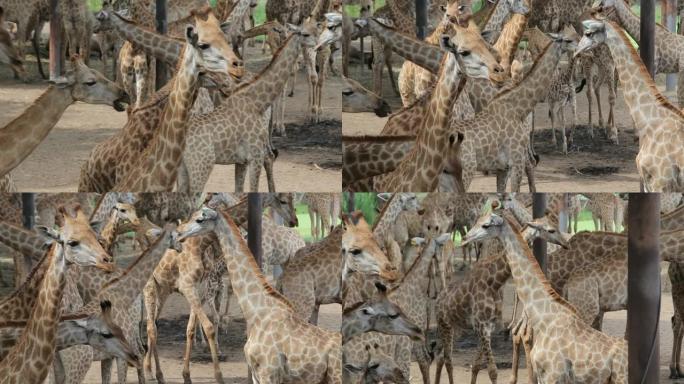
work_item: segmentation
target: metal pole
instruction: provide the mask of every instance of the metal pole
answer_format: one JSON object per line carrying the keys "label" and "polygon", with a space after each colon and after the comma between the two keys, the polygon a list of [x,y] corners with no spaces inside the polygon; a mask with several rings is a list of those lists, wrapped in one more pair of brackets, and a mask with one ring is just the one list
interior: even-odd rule
{"label": "metal pole", "polygon": [[660,288],[660,259],[659,255],[660,211],[660,202],[658,194],[631,193],[629,197],[628,208],[628,293],[627,332],[629,364],[629,384],[636,384],[646,383],[653,384],[659,384],[659,320],[661,295]]}
{"label": "metal pole", "polygon": [[[167,33],[167,13],[166,0],[156,0],[156,24],[157,32],[163,35]],[[166,65],[162,60],[156,59],[155,71],[156,71],[155,85],[157,90],[164,86],[168,78],[167,73],[167,69]]]}
{"label": "metal pole", "polygon": [[[261,195],[258,193],[248,193],[248,205],[247,226],[248,234],[247,236],[248,246],[260,268],[262,265],[262,206]],[[248,383],[253,383],[252,374],[250,370],[248,373]]]}
{"label": "metal pole", "polygon": [[[677,32],[676,24],[677,14],[677,0],[661,0],[661,13],[662,17],[661,21],[664,26],[670,31],[676,34]],[[677,74],[667,74],[666,79],[666,91],[670,92],[675,90],[677,86]]]}
{"label": "metal pole", "polygon": [[425,39],[427,34],[428,16],[428,4],[427,0],[415,0],[416,14],[416,32],[417,38],[421,40]]}
{"label": "metal pole", "polygon": [[[32,230],[35,225],[35,193],[22,193],[21,196],[22,202],[22,206],[23,226],[27,229]],[[23,270],[27,273],[33,269],[33,262],[30,256],[24,254],[23,260],[24,266]],[[23,276],[22,278],[27,277]]]}
{"label": "metal pole", "polygon": [[[50,25],[49,48],[49,76],[50,80],[54,80],[61,76],[63,72],[62,44],[61,25],[61,17],[59,9],[59,0],[50,0]],[[39,31],[34,32],[39,34]]]}
{"label": "metal pole", "polygon": [[[542,270],[546,275],[547,257],[547,250],[546,241],[540,238],[536,238],[533,244],[533,251],[536,258]],[[535,193],[533,196],[533,218],[540,218],[545,216],[546,208],[546,194],[542,193]]]}

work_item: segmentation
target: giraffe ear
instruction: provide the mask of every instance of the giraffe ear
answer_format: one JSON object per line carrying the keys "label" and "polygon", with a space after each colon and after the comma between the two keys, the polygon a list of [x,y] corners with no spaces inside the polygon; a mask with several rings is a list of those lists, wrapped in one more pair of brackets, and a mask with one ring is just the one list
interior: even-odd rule
{"label": "giraffe ear", "polygon": [[60,234],[57,230],[40,225],[36,226],[36,230],[41,234],[51,239],[53,239],[59,241],[60,239]]}
{"label": "giraffe ear", "polygon": [[198,36],[196,32],[194,27],[190,25],[189,24],[186,28],[186,40],[189,44],[193,46],[197,46],[198,38]]}
{"label": "giraffe ear", "polygon": [[224,34],[227,34],[229,32],[231,24],[232,23],[228,21],[224,21],[226,22],[221,23],[220,28]]}

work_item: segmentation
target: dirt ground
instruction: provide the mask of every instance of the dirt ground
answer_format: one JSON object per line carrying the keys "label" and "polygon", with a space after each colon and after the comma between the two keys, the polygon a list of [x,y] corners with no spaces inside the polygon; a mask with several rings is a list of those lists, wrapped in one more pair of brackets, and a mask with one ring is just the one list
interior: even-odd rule
{"label": "dirt ground", "polygon": [[[303,68],[297,76],[294,98],[286,98],[285,120],[288,138],[275,138],[274,143],[280,154],[274,166],[276,188],[280,191],[320,192],[339,191],[341,187],[341,143],[340,139],[341,93],[340,78],[332,75],[327,78],[323,91],[323,123],[314,126],[306,122],[308,82]],[[126,121],[126,112],[119,113],[109,106],[76,103],[68,108],[58,123],[40,146],[21,164],[12,172],[19,191],[50,192],[76,191],[82,162],[86,161],[93,147],[121,129]],[[32,78],[28,85],[13,79],[8,66],[0,66],[0,126],[5,125],[18,115],[44,91],[48,84],[40,79],[34,61],[30,61],[27,69]],[[216,165],[206,186],[206,191],[234,191],[234,166]],[[246,56],[248,70],[256,71],[268,64],[271,56],[262,54],[260,47],[248,47]],[[262,171],[259,191],[267,191],[265,175]],[[102,63],[94,58],[90,65],[102,71]],[[111,75],[111,65],[106,73]]]}
{"label": "dirt ground", "polygon": [[[566,157],[559,148],[554,148],[551,142],[550,122],[547,103],[539,103],[535,110],[535,118],[536,130],[534,139],[535,149],[542,159],[535,172],[538,192],[639,192],[639,180],[635,163],[638,146],[634,139],[634,131],[633,124],[621,92],[618,92],[615,110],[615,119],[619,132],[619,146],[612,145],[598,127],[598,111],[594,101],[594,131],[598,133],[593,140],[588,134],[588,106],[585,91],[577,95],[578,117],[574,143]],[[343,135],[368,135],[379,134],[388,119],[376,117],[373,113],[343,113]],[[472,183],[469,192],[488,192],[496,189],[496,177],[479,175]],[[372,73],[367,67],[357,64],[350,68],[350,76],[359,81],[367,88],[372,89]],[[383,81],[383,89],[384,97],[395,112],[401,109],[401,99],[393,91],[385,70]],[[605,121],[608,114],[608,90],[604,87],[602,91],[602,102]],[[401,68],[401,59],[394,55],[395,78]],[[568,107],[566,111],[566,120],[570,125],[571,113]],[[524,178],[522,191],[527,191],[526,180]],[[660,76],[658,84],[663,84]]]}

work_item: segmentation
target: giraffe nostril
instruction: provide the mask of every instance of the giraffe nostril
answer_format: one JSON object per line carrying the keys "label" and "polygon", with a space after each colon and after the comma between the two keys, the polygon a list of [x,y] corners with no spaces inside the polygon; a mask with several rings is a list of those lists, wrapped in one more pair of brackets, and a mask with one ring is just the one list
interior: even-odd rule
{"label": "giraffe nostril", "polygon": [[244,62],[239,60],[238,61],[234,61],[233,64],[234,67],[240,67],[244,66]]}
{"label": "giraffe nostril", "polygon": [[495,66],[494,71],[497,73],[502,73],[504,71],[502,67],[500,65],[496,65],[498,66]]}

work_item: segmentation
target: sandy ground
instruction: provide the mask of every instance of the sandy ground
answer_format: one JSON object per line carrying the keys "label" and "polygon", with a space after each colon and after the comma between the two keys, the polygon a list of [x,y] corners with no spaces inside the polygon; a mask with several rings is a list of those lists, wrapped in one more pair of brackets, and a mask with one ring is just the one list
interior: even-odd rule
{"label": "sandy ground", "polygon": [[[535,110],[535,149],[542,159],[536,170],[537,188],[538,192],[639,192],[639,180],[635,163],[638,147],[634,139],[633,124],[621,92],[618,92],[615,110],[615,119],[619,132],[619,146],[612,145],[597,127],[598,114],[595,100],[593,119],[597,134],[595,140],[588,135],[588,107],[586,93],[577,94],[578,108],[578,125],[575,131],[575,144],[570,148],[567,156],[558,148],[554,148],[551,142],[550,122],[547,103],[539,103]],[[388,118],[378,117],[371,113],[343,113],[343,135],[379,134]],[[496,190],[496,180],[494,176],[487,176],[480,175],[473,180],[469,192],[482,192]],[[351,77],[362,82],[368,89],[372,88],[372,74],[370,70],[357,64],[350,68]],[[383,81],[384,96],[395,112],[401,108],[401,100],[393,91],[385,70]],[[604,86],[602,93],[604,119],[607,120],[608,110],[608,90]],[[401,59],[394,55],[395,77],[401,68]],[[571,113],[568,107],[566,111],[566,120],[570,125]],[[591,170],[592,167],[601,167],[598,173]],[[521,191],[527,191],[526,178]]]}
{"label": "sandy ground", "polygon": [[[294,98],[287,98],[285,118],[288,136],[298,137],[319,137],[318,143],[310,144],[305,141],[299,145],[279,146],[278,139],[274,140],[280,154],[275,164],[275,182],[279,191],[339,191],[341,187],[341,144],[340,140],[341,92],[340,77],[329,76],[324,86],[322,102],[324,125],[306,125],[307,96],[308,88],[305,72],[302,68],[297,78]],[[77,103],[68,108],[56,126],[36,150],[14,170],[13,176],[19,190],[41,192],[76,191],[81,164],[86,161],[92,148],[98,143],[117,132],[126,123],[126,114],[117,112],[108,106]],[[30,61],[28,70],[32,78],[28,85],[13,79],[8,67],[0,65],[0,126],[4,125],[18,115],[45,90],[46,84],[39,79],[36,67]],[[206,187],[207,191],[234,191],[234,166],[215,166]],[[270,61],[270,56],[262,55],[260,47],[249,48],[246,55],[248,69],[256,72]],[[268,191],[263,171],[259,191]],[[100,60],[91,60],[91,65],[100,71],[102,67]],[[106,73],[111,74],[111,66]]]}

